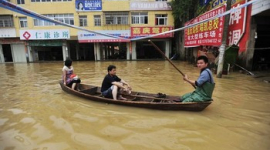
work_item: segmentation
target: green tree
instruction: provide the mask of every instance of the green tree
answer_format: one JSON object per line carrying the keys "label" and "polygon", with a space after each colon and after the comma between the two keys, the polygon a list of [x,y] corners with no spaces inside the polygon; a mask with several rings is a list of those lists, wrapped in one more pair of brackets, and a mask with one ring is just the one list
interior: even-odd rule
{"label": "green tree", "polygon": [[[172,8],[172,12],[174,19],[174,24],[175,28],[179,28],[184,26],[184,23],[192,19],[205,12],[210,4],[211,4],[211,2],[207,5],[203,7],[200,7],[199,4],[199,0],[172,0],[172,2],[170,2],[170,4]],[[174,36],[176,53],[178,53],[180,56],[180,60],[184,60],[186,59],[185,57],[184,38],[184,30],[178,32],[175,32]]]}

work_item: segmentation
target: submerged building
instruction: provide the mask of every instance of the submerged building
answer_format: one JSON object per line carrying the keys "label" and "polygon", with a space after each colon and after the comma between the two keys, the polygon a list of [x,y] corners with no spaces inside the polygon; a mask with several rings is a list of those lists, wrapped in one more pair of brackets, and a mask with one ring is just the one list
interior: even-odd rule
{"label": "submerged building", "polygon": [[[0,63],[11,62],[28,62],[51,61],[61,61],[69,57],[74,60],[82,61],[87,60],[97,60],[122,59],[126,60],[149,59],[161,59],[162,57],[147,40],[130,41],[131,38],[137,38],[145,36],[151,35],[174,29],[172,11],[167,0],[16,0],[8,1],[19,6],[58,21],[84,28],[89,30],[121,37],[123,38],[113,38],[104,36],[89,32],[63,26],[42,20],[29,17],[0,7]],[[173,33],[150,38],[169,58],[171,51]]]}

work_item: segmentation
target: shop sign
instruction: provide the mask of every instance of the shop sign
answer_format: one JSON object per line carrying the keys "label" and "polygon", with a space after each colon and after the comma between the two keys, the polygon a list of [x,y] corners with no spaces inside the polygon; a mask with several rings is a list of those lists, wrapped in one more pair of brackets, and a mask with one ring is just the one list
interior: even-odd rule
{"label": "shop sign", "polygon": [[54,29],[52,30],[20,30],[20,39],[23,40],[42,40],[59,39],[70,39],[70,33],[68,29]]}
{"label": "shop sign", "polygon": [[102,11],[102,0],[77,0],[75,1],[76,11]]}
{"label": "shop sign", "polygon": [[83,31],[78,31],[78,37],[79,43],[87,43],[104,42],[128,42],[130,41],[129,36],[130,38],[130,30],[97,30],[94,32],[99,32],[99,33],[111,35],[120,38],[115,38],[101,35],[94,33]]}
{"label": "shop sign", "polygon": [[165,0],[163,3],[162,1],[150,2],[146,1],[140,2],[133,1],[135,2],[130,2],[130,10],[172,10],[172,9]]}
{"label": "shop sign", "polygon": [[15,28],[13,28],[9,29],[1,28],[0,34],[0,38],[9,38],[16,37],[16,32]]}
{"label": "shop sign", "polygon": [[[135,38],[139,37],[143,37],[156,34],[172,30],[173,28],[174,27],[164,26],[162,27],[131,27],[131,37]],[[165,34],[154,37],[152,38],[160,38],[173,37],[173,33],[168,33],[166,34]]]}
{"label": "shop sign", "polygon": [[[185,29],[185,47],[194,47],[202,45],[213,45],[217,46],[221,45],[224,23],[224,17],[220,17],[220,18],[213,19],[208,21],[189,28]],[[185,23],[185,26],[193,24],[204,20],[208,20],[208,19],[224,12],[226,8],[225,5],[222,6],[207,12],[197,17],[192,20]]]}
{"label": "shop sign", "polygon": [[[237,44],[241,37],[243,36],[246,25],[245,23],[246,19],[246,6],[245,8],[239,9],[238,9],[235,11],[230,13],[229,27],[227,43],[229,45]],[[234,8],[245,3],[246,1],[244,0],[240,2],[232,5],[232,8]],[[243,40],[242,39],[240,43],[240,47],[245,47],[245,41]]]}

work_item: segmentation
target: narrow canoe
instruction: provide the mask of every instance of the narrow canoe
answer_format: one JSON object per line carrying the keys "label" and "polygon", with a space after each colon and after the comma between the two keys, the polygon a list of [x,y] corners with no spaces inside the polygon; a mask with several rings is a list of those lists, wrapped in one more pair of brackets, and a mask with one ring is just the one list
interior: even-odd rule
{"label": "narrow canoe", "polygon": [[122,96],[128,99],[126,100],[115,100],[101,96],[100,87],[84,84],[80,84],[79,89],[79,91],[75,90],[72,90],[70,87],[66,86],[60,81],[60,85],[63,91],[89,100],[107,103],[134,107],[138,107],[151,109],[166,110],[174,110],[195,111],[201,111],[205,109],[206,107],[212,103],[212,101],[202,102],[188,102],[184,103],[180,102],[176,102],[172,101],[175,100],[179,99],[179,96],[171,96],[167,95],[166,98],[157,98],[156,94],[145,93],[141,92],[134,92],[134,91],[129,95],[124,95]]}

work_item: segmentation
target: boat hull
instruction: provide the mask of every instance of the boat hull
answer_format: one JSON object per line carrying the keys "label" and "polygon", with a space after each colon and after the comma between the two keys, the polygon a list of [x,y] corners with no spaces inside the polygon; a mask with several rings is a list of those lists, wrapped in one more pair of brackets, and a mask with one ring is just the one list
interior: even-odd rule
{"label": "boat hull", "polygon": [[156,94],[152,94],[139,92],[131,92],[132,96],[128,95],[124,95],[124,97],[128,99],[126,100],[115,100],[108,98],[102,97],[100,93],[100,87],[93,86],[84,84],[79,85],[82,89],[80,91],[74,90],[73,91],[70,87],[66,86],[60,81],[60,85],[63,91],[64,91],[70,94],[75,95],[79,97],[85,98],[92,101],[102,102],[104,103],[120,105],[127,106],[145,108],[151,109],[166,110],[174,110],[195,111],[201,111],[205,109],[206,107],[212,103],[212,101],[202,102],[190,102],[184,103],[180,102],[176,102],[172,101],[175,100],[179,98],[179,96],[167,96],[164,100],[161,98],[155,98]]}

